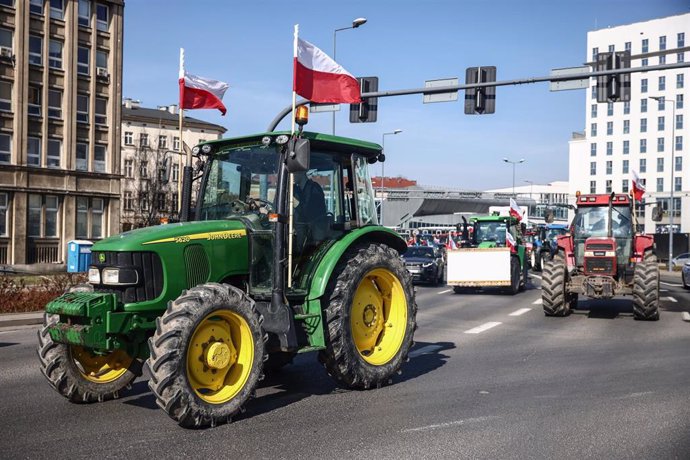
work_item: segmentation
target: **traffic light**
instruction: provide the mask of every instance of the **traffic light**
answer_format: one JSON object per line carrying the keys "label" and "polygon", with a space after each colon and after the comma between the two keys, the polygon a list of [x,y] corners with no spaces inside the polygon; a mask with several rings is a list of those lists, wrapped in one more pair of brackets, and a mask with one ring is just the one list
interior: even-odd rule
{"label": "traffic light", "polygon": [[[492,87],[470,88],[465,90],[465,101],[464,114],[490,114],[495,112],[495,104],[496,86]],[[465,84],[471,84],[491,82],[496,82],[496,66],[487,66],[485,67],[471,67],[466,69],[466,77]]]}
{"label": "traffic light", "polygon": [[[362,98],[362,104],[350,104],[350,123],[362,123],[377,122],[377,108],[378,98],[374,97],[369,98]],[[378,77],[358,77],[357,79],[360,85],[360,89],[361,93],[376,92],[378,91]]]}
{"label": "traffic light", "polygon": [[[629,102],[631,98],[630,81],[630,73],[624,74],[611,74],[597,77],[597,102],[601,103],[614,102]],[[604,71],[630,68],[630,51],[624,51],[622,52],[614,52],[598,53],[595,69],[597,71]]]}

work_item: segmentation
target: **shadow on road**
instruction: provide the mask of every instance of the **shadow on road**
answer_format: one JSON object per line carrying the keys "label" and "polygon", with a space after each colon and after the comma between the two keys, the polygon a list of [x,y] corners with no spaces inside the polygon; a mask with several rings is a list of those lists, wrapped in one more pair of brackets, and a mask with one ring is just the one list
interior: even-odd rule
{"label": "shadow on road", "polygon": [[393,377],[393,383],[397,383],[402,382],[416,378],[433,371],[443,366],[446,362],[449,356],[443,353],[444,351],[456,348],[455,344],[451,342],[416,342],[412,348],[409,355],[409,362],[403,365],[401,374]]}
{"label": "shadow on road", "polygon": [[632,302],[631,298],[623,298],[619,299],[597,300],[587,300],[578,302],[577,308],[573,310],[573,314],[587,315],[588,318],[597,319],[614,319],[620,316],[632,317],[633,311]]}
{"label": "shadow on road", "polygon": [[0,348],[4,347],[15,346],[13,345],[17,345],[20,343],[6,342],[0,342]]}

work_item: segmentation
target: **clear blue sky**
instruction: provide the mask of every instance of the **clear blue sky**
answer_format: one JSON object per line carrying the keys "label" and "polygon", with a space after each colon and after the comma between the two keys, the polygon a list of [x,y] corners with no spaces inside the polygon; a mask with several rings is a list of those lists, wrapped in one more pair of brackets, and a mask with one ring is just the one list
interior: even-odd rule
{"label": "clear blue sky", "polygon": [[[229,137],[263,131],[276,114],[291,101],[293,24],[300,23],[300,36],[331,54],[334,28],[347,27],[355,17],[367,17],[368,23],[358,29],[342,31],[337,34],[337,61],[355,76],[379,76],[380,90],[424,87],[424,80],[457,77],[463,82],[466,66],[496,65],[499,80],[548,75],[552,68],[578,66],[587,60],[586,31],[690,11],[688,0],[471,1],[453,0],[262,1],[258,0],[126,0],[125,12],[123,96],[141,100],[147,108],[177,102],[178,48],[185,47],[187,72],[228,82],[230,86],[224,98],[229,113],[223,118],[217,111],[201,110],[189,111],[188,115],[226,126]],[[386,176],[400,175],[418,180],[421,184],[479,189],[511,186],[512,168],[500,160],[504,157],[528,160],[517,167],[516,186],[528,180],[538,183],[567,179],[568,141],[572,131],[584,130],[584,91],[549,92],[548,83],[497,88],[496,114],[481,116],[463,115],[462,92],[457,103],[422,104],[421,94],[379,99],[378,123],[350,125],[347,105],[337,114],[337,134],[380,142],[382,133],[402,128],[403,133],[386,137]],[[308,130],[331,132],[331,114],[311,114]]]}

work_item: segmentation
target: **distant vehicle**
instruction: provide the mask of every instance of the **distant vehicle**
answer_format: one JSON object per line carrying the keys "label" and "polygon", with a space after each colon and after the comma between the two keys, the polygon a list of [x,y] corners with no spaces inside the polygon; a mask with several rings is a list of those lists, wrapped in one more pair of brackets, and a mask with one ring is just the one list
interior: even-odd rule
{"label": "distant vehicle", "polygon": [[686,289],[690,289],[690,262],[688,262],[683,265],[681,275],[683,286]]}
{"label": "distant vehicle", "polygon": [[685,265],[686,263],[690,262],[690,253],[684,253],[677,256],[672,259],[672,267],[676,268],[677,267],[681,267]]}
{"label": "distant vehicle", "polygon": [[410,246],[403,255],[405,266],[412,276],[414,281],[428,282],[434,285],[438,285],[443,280],[444,276],[445,265],[443,255],[441,251],[434,247],[420,246]]}
{"label": "distant vehicle", "polygon": [[541,271],[544,263],[551,260],[556,252],[557,248],[557,238],[561,235],[565,235],[568,231],[568,226],[564,224],[548,224],[545,226],[540,228],[538,237],[539,243],[538,247],[533,253],[533,267],[535,271]]}

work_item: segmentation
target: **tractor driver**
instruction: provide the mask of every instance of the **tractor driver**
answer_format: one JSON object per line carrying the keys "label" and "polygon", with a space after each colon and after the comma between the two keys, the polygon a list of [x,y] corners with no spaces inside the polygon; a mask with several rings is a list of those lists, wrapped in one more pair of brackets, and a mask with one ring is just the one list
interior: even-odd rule
{"label": "tractor driver", "polygon": [[298,172],[294,174],[295,185],[294,190],[294,196],[299,202],[294,211],[298,251],[309,243],[313,243],[324,240],[326,235],[327,213],[324,193],[320,185],[309,178],[305,172]]}

